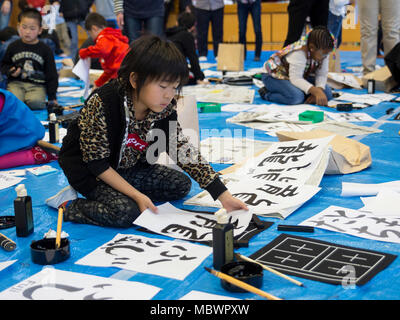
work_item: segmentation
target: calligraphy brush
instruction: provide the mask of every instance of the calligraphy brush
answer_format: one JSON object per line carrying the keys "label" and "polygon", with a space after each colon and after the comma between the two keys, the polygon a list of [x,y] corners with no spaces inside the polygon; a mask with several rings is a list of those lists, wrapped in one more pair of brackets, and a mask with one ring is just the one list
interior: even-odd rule
{"label": "calligraphy brush", "polygon": [[63,207],[61,206],[58,210],[58,220],[57,225],[56,242],[56,246],[55,244],[56,249],[58,249],[60,248],[61,238],[62,225],[63,217]]}
{"label": "calligraphy brush", "polygon": [[248,284],[244,282],[226,274],[209,268],[208,267],[204,267],[207,271],[215,276],[232,284],[245,290],[259,295],[270,300],[283,300],[268,293]]}
{"label": "calligraphy brush", "polygon": [[304,284],[290,277],[275,270],[271,268],[252,259],[237,253],[235,253],[235,257],[238,259],[241,259],[250,262],[255,263],[259,265],[264,269],[293,283],[299,286],[305,287]]}

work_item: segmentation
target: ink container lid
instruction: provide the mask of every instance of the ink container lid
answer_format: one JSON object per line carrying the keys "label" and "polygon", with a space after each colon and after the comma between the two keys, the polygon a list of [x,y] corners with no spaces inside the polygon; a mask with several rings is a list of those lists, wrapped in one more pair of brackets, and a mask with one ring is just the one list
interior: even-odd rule
{"label": "ink container lid", "polygon": [[[224,273],[248,284],[258,288],[262,287],[263,281],[263,268],[258,264],[252,262],[244,261],[235,261],[226,264],[222,266],[220,271]],[[221,286],[225,289],[232,292],[247,292],[247,291],[232,284],[222,279],[221,280]]]}
{"label": "ink container lid", "polygon": [[57,119],[55,113],[50,113],[49,117],[49,121],[56,121]]}
{"label": "ink container lid", "polygon": [[225,209],[223,208],[215,212],[216,218],[218,224],[227,224],[229,221],[229,216]]}
{"label": "ink container lid", "polygon": [[16,194],[17,192],[17,197],[26,197],[27,195],[27,191],[24,184],[20,184],[15,188]]}

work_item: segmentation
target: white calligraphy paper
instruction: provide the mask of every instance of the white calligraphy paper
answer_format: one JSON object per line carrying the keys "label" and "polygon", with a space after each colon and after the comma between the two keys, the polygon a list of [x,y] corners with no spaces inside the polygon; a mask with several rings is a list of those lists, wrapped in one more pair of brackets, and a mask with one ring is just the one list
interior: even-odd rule
{"label": "white calligraphy paper", "polygon": [[365,113],[349,112],[340,112],[336,113],[332,112],[325,112],[329,117],[330,118],[336,121],[341,122],[355,122],[372,121],[376,121],[376,119]]}
{"label": "white calligraphy paper", "polygon": [[263,141],[244,138],[213,137],[210,137],[206,139],[201,141],[200,146],[200,150],[201,154],[208,162],[217,163],[222,163],[231,164],[240,162],[252,155],[271,146],[272,142]]}
{"label": "white calligraphy paper", "polygon": [[400,180],[396,180],[398,181],[394,181],[376,184],[366,184],[358,183],[342,182],[342,190],[341,197],[360,196],[368,196],[377,195],[379,191],[386,188],[390,189],[394,191],[400,192]]}
{"label": "white calligraphy paper", "polygon": [[5,269],[9,266],[16,262],[18,260],[9,260],[11,261],[0,262],[0,271],[4,270]]}
{"label": "white calligraphy paper", "polygon": [[123,269],[182,280],[196,268],[200,265],[205,258],[211,254],[212,248],[202,245],[193,244],[177,240],[173,241],[155,238],[150,238],[136,235],[122,234],[118,234],[111,240],[76,262],[76,264],[105,267],[117,267]]}
{"label": "white calligraphy paper", "polygon": [[85,59],[79,59],[79,60],[72,70],[72,72],[80,78],[85,84],[83,96],[85,98],[87,98],[89,94],[90,82],[89,73],[91,60],[92,59],[89,58]]}
{"label": "white calligraphy paper", "polygon": [[370,212],[375,215],[383,216],[387,216],[400,217],[400,205],[399,207],[400,199],[400,193],[389,189],[381,189],[376,197],[361,198],[365,206],[359,209],[361,211],[365,211]]}
{"label": "white calligraphy paper", "polygon": [[348,234],[359,237],[369,239],[389,242],[400,243],[400,218],[384,217],[375,216],[372,213],[335,206],[331,206],[299,224],[301,225],[310,226]]}
{"label": "white calligraphy paper", "polygon": [[254,98],[255,90],[244,87],[232,86],[221,84],[216,85],[214,84],[207,84],[203,85],[184,86],[182,92],[184,96],[188,95],[192,95],[196,96],[196,100],[199,102],[230,103],[252,103]]}
{"label": "white calligraphy paper", "polygon": [[0,190],[5,189],[12,186],[17,184],[23,180],[24,179],[26,178],[22,177],[18,177],[11,175],[4,174],[0,173]]}
{"label": "white calligraphy paper", "polygon": [[247,161],[246,165],[237,172],[238,176],[242,174],[252,178],[273,181],[301,184],[305,183],[315,170],[318,165],[323,154],[327,149],[331,140],[335,136],[330,136],[318,139],[300,140],[273,143],[265,152],[258,156]]}
{"label": "white calligraphy paper", "polygon": [[[216,223],[216,218],[215,214],[196,213],[182,210],[175,207],[167,202],[157,207],[159,212],[154,213],[147,209],[139,215],[139,216],[134,222],[134,224],[145,228],[151,231],[175,238],[187,240],[200,241],[208,241],[212,240],[212,229]],[[239,235],[245,231],[251,221],[252,215],[251,211],[238,210],[229,213],[230,221],[234,227],[234,236]]]}
{"label": "white calligraphy paper", "polygon": [[153,298],[160,290],[160,288],[139,282],[126,281],[72,272],[58,270],[54,268],[47,267],[25,280],[7,289],[0,293],[0,300],[115,300],[148,300]]}
{"label": "white calligraphy paper", "polygon": [[[321,189],[311,185],[300,185],[275,182],[269,183],[269,182],[252,178],[244,178],[237,182],[229,182],[226,186],[233,196],[243,201],[251,209],[254,214],[269,216],[284,209],[297,208],[310,199]],[[209,194],[203,193],[185,201],[185,204],[190,205],[210,206],[215,207],[221,207],[220,203],[213,200]],[[288,214],[292,212],[291,210]]]}

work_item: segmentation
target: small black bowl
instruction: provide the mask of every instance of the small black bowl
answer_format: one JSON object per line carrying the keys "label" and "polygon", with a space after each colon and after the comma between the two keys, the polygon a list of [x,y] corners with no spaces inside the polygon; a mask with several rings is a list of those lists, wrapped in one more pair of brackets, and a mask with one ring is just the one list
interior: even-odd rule
{"label": "small black bowl", "polygon": [[[244,282],[255,287],[260,288],[263,282],[263,268],[258,264],[250,262],[244,261],[234,261],[226,264],[222,266],[220,271],[226,274]],[[236,292],[249,292],[232,284],[226,281],[221,279],[221,284],[223,288],[229,291]]]}
{"label": "small black bowl", "polygon": [[70,254],[70,247],[69,240],[65,238],[66,239],[61,239],[60,244],[60,248],[56,249],[55,241],[56,243],[55,237],[50,239],[43,239],[36,241],[32,241],[31,246],[30,244],[31,250],[31,258],[34,263],[42,265],[50,265],[59,263],[69,258]]}

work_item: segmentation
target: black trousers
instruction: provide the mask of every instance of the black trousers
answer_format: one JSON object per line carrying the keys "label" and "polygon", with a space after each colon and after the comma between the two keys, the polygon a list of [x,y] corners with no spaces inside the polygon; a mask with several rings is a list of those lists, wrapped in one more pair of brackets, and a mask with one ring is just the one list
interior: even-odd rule
{"label": "black trousers", "polygon": [[329,0],[290,0],[288,7],[288,12],[289,20],[288,31],[286,39],[284,43],[284,47],[300,39],[305,23],[307,17],[310,17],[311,25],[312,27],[321,26],[327,26],[329,9]]}
{"label": "black trousers", "polygon": [[218,53],[218,47],[219,43],[223,42],[223,21],[224,7],[216,10],[204,10],[196,8],[195,11],[196,18],[197,40],[197,44],[199,56],[207,56],[208,50],[208,33],[210,21],[212,28],[212,32],[213,46],[214,56],[217,57]]}
{"label": "black trousers", "polygon": [[[64,221],[70,221],[78,223],[89,224],[101,226],[126,228],[131,227],[133,222],[141,213],[138,206],[134,200],[119,192],[103,182],[102,182],[84,198],[79,198],[72,201],[65,211],[64,216]],[[125,170],[118,170],[119,174],[138,190],[148,196],[153,202],[178,200],[188,194],[191,188],[191,181],[189,177],[183,173],[163,165],[141,165],[137,164],[134,168]]]}

